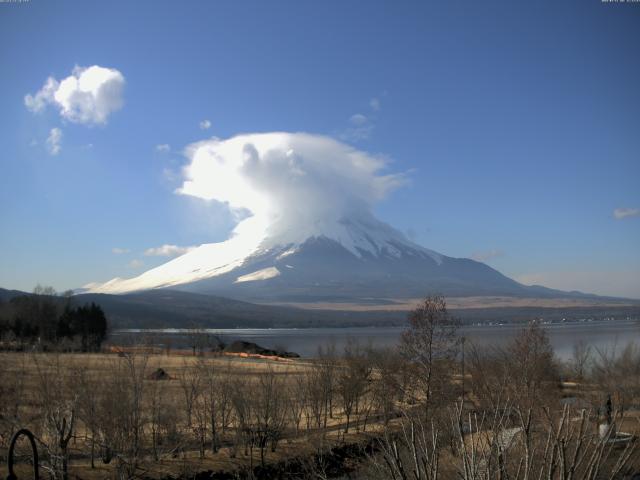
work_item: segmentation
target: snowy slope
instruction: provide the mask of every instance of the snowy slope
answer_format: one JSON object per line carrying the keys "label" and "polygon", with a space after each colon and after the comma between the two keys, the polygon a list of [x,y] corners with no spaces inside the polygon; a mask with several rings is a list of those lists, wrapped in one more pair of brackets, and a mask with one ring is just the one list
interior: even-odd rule
{"label": "snowy slope", "polygon": [[195,292],[216,294],[252,300],[305,300],[362,298],[367,296],[408,297],[434,292],[456,295],[496,294],[507,295],[526,294],[524,287],[483,264],[470,260],[447,257],[411,242],[401,233],[370,215],[362,215],[331,222],[317,222],[297,231],[281,230],[276,223],[264,229],[251,217],[240,224],[231,239],[221,243],[207,244],[131,279],[114,279],[103,284],[86,285],[85,291],[96,293],[124,293],[169,287]]}
{"label": "snowy slope", "polygon": [[[277,224],[268,229],[259,224],[254,216],[240,223],[229,240],[219,243],[205,244],[181,256],[131,279],[116,278],[104,283],[93,283],[85,286],[82,291],[96,293],[124,293],[159,288],[173,287],[203,280],[231,272],[270,252],[278,252],[279,260],[293,254],[310,239],[319,238],[326,238],[338,243],[355,257],[371,256],[376,257],[382,256],[399,257],[401,253],[399,246],[404,245],[422,251],[437,263],[442,263],[442,255],[411,243],[399,232],[372,217],[367,217],[354,220],[345,219],[335,222],[316,222],[301,230],[291,231],[280,231]],[[266,274],[250,277],[254,273],[248,273],[241,278],[237,277],[236,282],[268,279],[278,275],[277,269]],[[273,231],[280,232],[276,235],[269,233]]]}

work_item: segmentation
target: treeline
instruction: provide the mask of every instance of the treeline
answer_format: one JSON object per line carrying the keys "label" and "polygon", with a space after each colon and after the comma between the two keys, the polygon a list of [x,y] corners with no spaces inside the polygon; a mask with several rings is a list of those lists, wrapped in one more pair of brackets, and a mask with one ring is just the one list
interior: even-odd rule
{"label": "treeline", "polygon": [[74,305],[71,291],[59,296],[53,288],[37,286],[31,294],[15,296],[4,303],[0,303],[0,348],[14,350],[18,350],[34,345],[44,349],[54,349],[88,351],[97,351],[106,337],[108,328],[107,319],[101,307],[93,302],[85,305]]}

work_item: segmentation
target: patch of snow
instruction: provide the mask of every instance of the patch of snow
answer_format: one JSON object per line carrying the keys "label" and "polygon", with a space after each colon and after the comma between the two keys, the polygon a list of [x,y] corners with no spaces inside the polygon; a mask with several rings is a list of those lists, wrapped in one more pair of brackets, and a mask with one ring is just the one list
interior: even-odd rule
{"label": "patch of snow", "polygon": [[296,253],[297,249],[297,247],[293,247],[291,248],[277,256],[277,259],[280,260],[286,257],[295,253]]}
{"label": "patch of snow", "polygon": [[280,275],[280,271],[275,267],[269,267],[254,272],[249,274],[243,275],[237,278],[234,283],[250,282],[251,281],[265,280],[276,277]]}

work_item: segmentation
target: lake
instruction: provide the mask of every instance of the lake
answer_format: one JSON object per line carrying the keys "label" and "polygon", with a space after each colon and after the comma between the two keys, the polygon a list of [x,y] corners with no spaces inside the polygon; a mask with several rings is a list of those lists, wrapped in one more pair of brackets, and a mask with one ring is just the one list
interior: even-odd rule
{"label": "lake", "polygon": [[[279,348],[298,353],[303,357],[312,357],[318,352],[318,347],[334,343],[338,352],[352,339],[363,345],[371,345],[375,347],[391,347],[396,346],[404,327],[351,327],[349,328],[320,328],[246,329],[205,329],[207,333],[220,336],[226,343],[239,339],[250,341],[267,348]],[[581,340],[601,351],[621,350],[630,343],[634,342],[640,345],[640,322],[632,320],[611,320],[548,324],[542,325],[549,335],[551,343],[558,357],[562,359],[571,359],[574,345]],[[518,333],[522,325],[478,325],[461,327],[459,331],[468,341],[478,345],[504,345]],[[163,343],[169,339],[173,347],[186,346],[187,337],[191,331],[187,329],[127,329],[113,331],[111,339],[115,344],[129,336],[139,337],[141,335],[155,337],[157,343]]]}

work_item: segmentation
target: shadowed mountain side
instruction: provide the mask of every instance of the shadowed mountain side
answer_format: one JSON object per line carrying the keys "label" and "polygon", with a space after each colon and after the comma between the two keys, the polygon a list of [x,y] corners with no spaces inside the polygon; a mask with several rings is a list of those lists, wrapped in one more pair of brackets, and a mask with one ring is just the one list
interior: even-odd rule
{"label": "shadowed mountain side", "polygon": [[[212,294],[255,302],[339,302],[362,298],[417,298],[428,292],[436,292],[448,296],[506,296],[551,298],[566,297],[594,297],[578,292],[564,292],[543,287],[522,285],[485,264],[469,259],[447,257],[408,243],[388,242],[393,251],[383,250],[377,255],[362,251],[360,257],[354,255],[337,242],[328,238],[320,237],[307,240],[301,245],[275,248],[248,258],[243,265],[227,273],[173,288],[190,292]],[[269,272],[268,278],[256,278],[256,273]]]}

